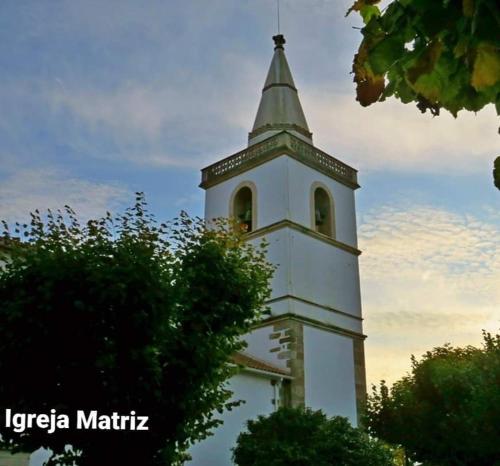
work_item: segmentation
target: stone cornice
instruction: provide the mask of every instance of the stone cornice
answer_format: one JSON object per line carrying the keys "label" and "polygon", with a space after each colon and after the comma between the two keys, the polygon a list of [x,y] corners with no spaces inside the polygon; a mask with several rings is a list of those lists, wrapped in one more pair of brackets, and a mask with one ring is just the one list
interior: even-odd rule
{"label": "stone cornice", "polygon": [[288,299],[294,300],[313,306],[341,315],[345,316],[354,320],[363,321],[363,318],[354,315],[347,312],[341,311],[330,306],[323,305],[301,297],[294,295],[287,294],[268,300],[265,304],[270,304],[276,302],[282,301]]}
{"label": "stone cornice", "polygon": [[287,227],[319,240],[343,250],[357,256],[361,255],[362,252],[358,249],[349,245],[317,232],[305,226],[286,219],[261,228],[260,228],[245,235],[245,239],[251,239],[260,237],[280,229]]}
{"label": "stone cornice", "polygon": [[360,340],[366,339],[366,335],[348,330],[342,328],[331,324],[325,324],[314,319],[291,313],[287,313],[276,316],[272,316],[264,319],[259,323],[254,325],[252,329],[262,328],[281,321],[292,320],[318,328]]}
{"label": "stone cornice", "polygon": [[203,169],[200,187],[207,189],[224,181],[275,158],[285,154],[300,162],[353,189],[359,188],[356,170],[290,133],[285,130],[279,133]]}

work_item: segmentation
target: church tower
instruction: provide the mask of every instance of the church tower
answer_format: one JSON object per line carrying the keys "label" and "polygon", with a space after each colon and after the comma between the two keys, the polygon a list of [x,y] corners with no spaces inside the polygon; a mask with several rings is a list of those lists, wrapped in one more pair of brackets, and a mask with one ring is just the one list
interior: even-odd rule
{"label": "church tower", "polygon": [[274,54],[264,86],[254,125],[249,135],[247,148],[202,170],[201,186],[206,192],[205,215],[207,220],[219,217],[234,217],[245,228],[248,241],[257,242],[266,237],[268,244],[268,260],[277,266],[272,283],[272,295],[269,304],[271,312],[246,338],[248,345],[245,355],[285,374],[281,398],[277,403],[321,409],[328,415],[343,415],[355,425],[365,393],[365,375],[358,259],[354,191],[358,188],[356,170],[315,147],[284,51],[285,38],[281,35],[273,37],[275,43]]}

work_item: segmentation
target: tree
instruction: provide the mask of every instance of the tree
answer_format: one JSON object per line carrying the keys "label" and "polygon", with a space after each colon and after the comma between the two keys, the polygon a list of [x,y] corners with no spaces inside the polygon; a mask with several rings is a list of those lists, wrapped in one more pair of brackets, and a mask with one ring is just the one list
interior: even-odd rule
{"label": "tree", "polygon": [[234,462],[239,466],[381,466],[388,466],[395,463],[393,451],[389,447],[370,437],[359,429],[351,426],[346,418],[340,417],[327,418],[322,412],[301,408],[282,408],[268,416],[259,416],[257,420],[247,422],[248,431],[240,433],[234,453]]}
{"label": "tree", "polygon": [[[231,354],[243,347],[240,338],[258,318],[269,293],[268,283],[272,270],[265,260],[265,247],[254,248],[242,242],[240,234],[221,222],[206,228],[201,220],[192,220],[185,214],[170,224],[157,224],[147,208],[143,195],[139,193],[135,205],[123,214],[90,221],[82,228],[71,209],[54,214],[49,211],[46,222],[36,211],[29,226],[17,224],[16,233],[25,240],[17,242],[6,229],[4,240],[9,248],[9,256],[0,277],[0,409],[21,413],[50,413],[51,409],[70,417],[70,427],[49,434],[46,429],[34,428],[22,433],[0,426],[1,448],[17,451],[33,451],[42,446],[54,451],[50,464],[72,464],[73,458],[81,466],[104,464],[170,465],[176,462],[190,443],[202,438],[220,422],[213,417],[214,410],[221,411],[234,405],[228,401],[232,394],[223,385],[234,370],[226,363]],[[97,410],[100,415],[118,414],[149,416],[149,431],[113,430],[76,430],[75,410]],[[68,444],[74,448],[68,452],[65,448]]]}
{"label": "tree", "polygon": [[375,387],[367,403],[367,424],[371,433],[390,443],[402,445],[411,459],[429,464],[443,466],[487,466],[500,465],[500,362],[500,335],[492,336],[484,332],[484,342],[482,348],[471,347],[457,348],[446,345],[427,352],[419,362],[412,356],[412,372],[400,380],[389,389],[383,381],[379,388]]}
{"label": "tree", "polygon": [[381,12],[377,5],[381,0],[357,0],[348,12],[357,11],[361,14],[365,25],[361,30],[363,38],[353,62],[353,69],[357,98],[361,105],[366,106],[393,96],[404,103],[415,102],[422,112],[428,110],[434,115],[439,115],[441,109],[448,110],[454,117],[462,109],[476,112],[491,103],[496,105],[497,114],[500,114],[500,15],[497,0],[394,0]]}

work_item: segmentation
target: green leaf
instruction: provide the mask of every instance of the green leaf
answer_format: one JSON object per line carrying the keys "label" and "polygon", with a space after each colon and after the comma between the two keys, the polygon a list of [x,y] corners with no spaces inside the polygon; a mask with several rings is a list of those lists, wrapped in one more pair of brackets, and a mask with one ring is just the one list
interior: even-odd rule
{"label": "green leaf", "polygon": [[414,90],[407,84],[405,80],[401,80],[397,85],[395,91],[395,95],[404,103],[409,103],[415,100],[416,100],[416,94]]}
{"label": "green leaf", "polygon": [[[352,6],[350,7],[345,16],[348,16],[352,11],[356,11],[360,12],[366,7],[370,7],[379,3],[380,3],[381,0],[356,0]],[[377,11],[379,11],[378,9],[377,7]]]}
{"label": "green leaf", "polygon": [[474,6],[475,8],[474,2],[475,4],[474,0],[462,0],[462,4],[463,12],[464,16],[468,17],[472,17],[474,13]]}
{"label": "green leaf", "polygon": [[387,8],[381,18],[381,24],[384,30],[389,34],[391,34],[395,31],[401,30],[401,23],[406,17],[405,12],[406,14],[405,8],[398,2],[392,2]]}
{"label": "green leaf", "polygon": [[471,81],[472,86],[478,91],[490,86],[494,85],[500,81],[500,52],[499,48],[487,42],[483,42],[478,45],[476,52],[476,57],[474,63]]}
{"label": "green leaf", "polygon": [[401,37],[394,35],[386,38],[379,42],[370,52],[368,61],[374,73],[378,75],[386,73],[395,61],[399,59],[404,48],[404,46]]}
{"label": "green leaf", "polygon": [[418,59],[416,60],[414,65],[410,67],[407,71],[407,77],[411,83],[415,83],[420,76],[424,74],[428,74],[432,72],[441,54],[443,49],[443,44],[439,39],[430,43],[423,51]]}
{"label": "green leaf", "polygon": [[380,11],[378,7],[371,5],[365,5],[360,9],[360,13],[363,19],[364,23],[364,24],[368,24],[372,18],[376,17],[375,18],[380,16]]}

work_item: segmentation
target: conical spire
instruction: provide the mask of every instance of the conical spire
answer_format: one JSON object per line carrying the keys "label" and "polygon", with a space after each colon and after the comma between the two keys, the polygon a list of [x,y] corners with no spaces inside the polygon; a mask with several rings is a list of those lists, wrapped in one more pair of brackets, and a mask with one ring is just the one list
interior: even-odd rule
{"label": "conical spire", "polygon": [[312,135],[309,130],[288,63],[285,54],[283,46],[286,42],[282,34],[273,37],[275,44],[274,54],[264,86],[261,99],[252,131],[249,135],[249,146],[258,142],[286,129],[308,142],[312,143]]}

